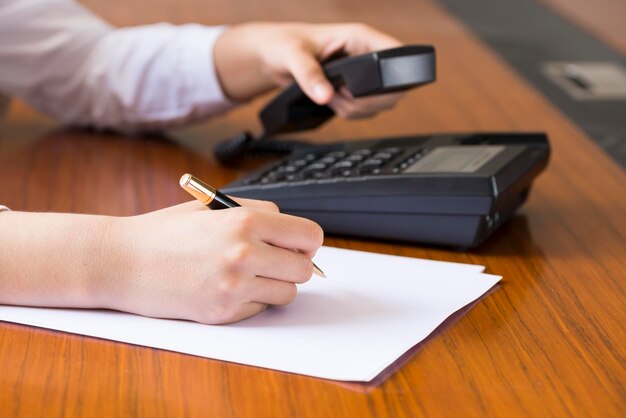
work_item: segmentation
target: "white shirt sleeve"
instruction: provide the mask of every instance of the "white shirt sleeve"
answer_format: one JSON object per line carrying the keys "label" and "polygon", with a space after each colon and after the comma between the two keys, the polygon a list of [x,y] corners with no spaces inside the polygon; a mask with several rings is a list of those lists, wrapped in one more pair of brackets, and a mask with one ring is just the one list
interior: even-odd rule
{"label": "white shirt sleeve", "polygon": [[162,129],[202,119],[227,110],[233,106],[224,96],[215,71],[213,60],[213,44],[224,29],[193,24],[176,26],[165,23],[127,28],[114,28],[72,0],[0,0],[0,92],[19,97],[32,106],[66,123],[129,131]]}

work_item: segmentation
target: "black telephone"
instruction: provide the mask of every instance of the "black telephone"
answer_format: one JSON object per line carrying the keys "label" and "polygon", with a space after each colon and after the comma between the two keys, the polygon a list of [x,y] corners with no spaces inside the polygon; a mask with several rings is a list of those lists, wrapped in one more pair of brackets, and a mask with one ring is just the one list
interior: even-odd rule
{"label": "black telephone", "polygon": [[[543,133],[483,133],[416,136],[315,145],[298,142],[281,142],[269,139],[269,135],[316,127],[333,116],[332,110],[309,100],[295,84],[280,94],[261,111],[261,119],[266,132],[262,139],[255,139],[249,134],[242,135],[216,149],[216,154],[222,161],[233,162],[247,153],[266,152],[288,154],[285,158],[267,165],[226,187],[222,191],[235,196],[271,200],[277,203],[283,212],[309,218],[317,222],[329,233],[446,245],[468,248],[477,246],[514,213],[527,197],[533,180],[547,164],[549,149],[547,138]],[[343,58],[324,65],[327,75],[335,87],[345,84],[356,97],[412,88],[435,80],[435,50],[429,46],[407,46],[355,57]]]}

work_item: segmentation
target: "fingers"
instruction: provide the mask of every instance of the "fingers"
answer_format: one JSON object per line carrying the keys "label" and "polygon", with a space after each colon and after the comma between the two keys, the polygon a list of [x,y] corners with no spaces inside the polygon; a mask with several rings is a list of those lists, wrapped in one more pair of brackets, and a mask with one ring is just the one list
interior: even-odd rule
{"label": "fingers", "polygon": [[[258,230],[258,236],[265,242],[272,245],[292,250],[298,250],[312,257],[323,241],[323,231],[319,225],[314,222],[304,218],[284,214],[280,214],[278,206],[274,202],[249,199],[238,198],[234,199],[244,207],[248,208],[261,209],[262,211],[240,215],[245,219],[239,220],[248,228]],[[252,218],[259,215],[259,219]],[[263,211],[269,212],[264,214]]]}
{"label": "fingers", "polygon": [[203,318],[199,318],[198,321],[209,324],[226,324],[240,321],[258,314],[266,309],[270,305],[286,305],[292,302],[295,298],[297,294],[297,289],[295,284],[261,277],[252,277],[246,279],[246,288],[241,296],[241,300],[249,300],[238,304],[236,308],[226,308],[220,313],[213,313],[209,312],[207,316]]}
{"label": "fingers", "polygon": [[[220,324],[234,322],[255,315],[269,305],[285,305],[291,303],[296,296],[297,291],[296,284],[292,282],[296,277],[300,283],[308,280],[312,273],[312,261],[302,254],[291,253],[294,259],[301,258],[295,262],[287,260],[285,265],[279,267],[283,262],[280,254],[274,259],[267,259],[267,252],[255,251],[244,265],[246,271],[233,272],[221,276],[217,288],[217,298],[212,309],[206,310],[206,317],[200,322]],[[259,276],[260,271],[265,271],[273,277],[282,276],[289,279],[288,281],[267,277]],[[273,248],[275,252],[289,253],[288,250]],[[275,256],[273,253],[268,256]]]}
{"label": "fingers", "polygon": [[288,249],[278,247],[264,243],[259,243],[256,247],[249,251],[244,257],[240,258],[236,270],[245,272],[244,274],[259,276],[282,281],[302,284],[309,280],[313,274],[313,264],[310,255],[301,253]]}
{"label": "fingers", "polygon": [[330,24],[328,25],[296,25],[283,37],[289,39],[289,44],[280,49],[281,53],[279,58],[271,61],[282,61],[282,65],[275,65],[274,68],[283,67],[295,80],[306,95],[316,103],[322,105],[328,104],[333,100],[340,103],[333,103],[340,114],[350,118],[370,116],[375,113],[385,109],[397,100],[389,98],[359,105],[357,109],[343,109],[353,105],[337,98],[333,87],[327,79],[325,75],[320,61],[341,50],[349,55],[357,55],[401,45],[400,41],[393,37],[363,24]]}
{"label": "fingers", "polygon": [[250,317],[254,316],[267,309],[268,305],[263,303],[253,302],[249,302],[241,304],[236,311],[222,316],[215,316],[211,315],[207,318],[199,321],[208,324],[215,325],[219,325],[237,322]]}
{"label": "fingers", "polygon": [[247,199],[229,196],[242,206],[247,207],[251,207],[268,210],[274,212],[279,212],[279,208],[274,202],[261,200],[251,199]]}
{"label": "fingers", "polygon": [[305,94],[316,103],[321,105],[326,104],[332,99],[335,90],[326,78],[324,72],[313,51],[307,49],[303,44],[291,50],[286,62],[287,69],[291,74]]}
{"label": "fingers", "polygon": [[362,54],[378,50],[393,48],[402,45],[399,40],[387,34],[377,30],[367,25],[358,23],[339,25],[338,29],[339,33],[334,36],[345,36],[344,48],[347,53],[351,55],[355,55]]}
{"label": "fingers", "polygon": [[397,102],[403,95],[400,93],[393,93],[377,96],[358,98],[352,96],[347,88],[343,87],[333,98],[329,104],[338,116],[347,119],[356,119],[370,117],[381,111],[388,110],[394,107]]}
{"label": "fingers", "polygon": [[270,305],[286,305],[290,303],[295,299],[297,292],[296,284],[262,277],[249,278],[249,282],[247,298],[253,303],[258,303]]}
{"label": "fingers", "polygon": [[312,256],[323,243],[323,231],[319,225],[314,222],[307,219],[268,211],[259,211],[258,218],[254,222],[254,229],[262,241],[268,244],[285,249],[296,250]]}
{"label": "fingers", "polygon": [[[208,210],[207,206],[196,200],[183,203],[162,209],[156,212],[166,212],[173,215],[181,215],[189,212],[204,211]],[[242,206],[248,207],[252,207],[273,212],[279,212],[279,208],[275,203],[268,201],[249,199],[237,198],[229,196]]]}
{"label": "fingers", "polygon": [[349,55],[357,55],[379,50],[395,47],[401,45],[400,41],[393,37],[363,24],[344,24],[342,25],[321,25],[316,28],[324,33],[321,45],[313,46],[306,42],[301,43],[291,51],[286,63],[286,67],[302,89],[315,103],[323,105],[329,104],[340,117],[351,119],[370,117],[379,112],[392,108],[401,96],[401,94],[391,94],[382,96],[354,99],[345,87],[341,92],[335,93],[333,88],[326,78],[321,65],[318,61],[331,54],[342,50]]}
{"label": "fingers", "polygon": [[[396,47],[402,45],[399,40],[389,35],[364,24],[351,24],[334,25],[334,30],[326,32],[326,36],[331,38],[326,40],[327,44],[336,44],[339,40],[343,50],[349,55],[358,55],[380,50]],[[357,119],[370,117],[382,111],[392,109],[402,95],[398,93],[360,98],[354,98],[345,86],[335,94],[329,104],[338,116],[347,119]]]}

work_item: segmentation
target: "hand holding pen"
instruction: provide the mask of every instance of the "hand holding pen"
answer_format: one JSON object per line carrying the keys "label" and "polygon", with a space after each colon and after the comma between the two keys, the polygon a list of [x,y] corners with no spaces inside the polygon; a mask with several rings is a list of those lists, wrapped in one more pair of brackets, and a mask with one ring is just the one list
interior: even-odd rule
{"label": "hand holding pen", "polygon": [[[122,217],[75,217],[76,231],[85,231],[87,237],[106,237],[102,239],[83,239],[76,241],[86,247],[83,252],[91,251],[99,257],[92,256],[92,263],[77,263],[85,284],[72,275],[73,291],[64,293],[86,298],[82,301],[65,298],[61,306],[93,307],[117,310],[153,317],[191,320],[208,324],[222,324],[234,322],[256,315],[271,305],[285,305],[293,302],[297,292],[296,284],[306,283],[311,277],[314,269],[311,259],[323,242],[323,231],[317,224],[309,220],[280,213],[274,203],[255,200],[237,199],[244,206],[226,210],[209,210],[196,200],[136,216]],[[80,236],[79,232],[74,232],[69,236]],[[84,223],[97,226],[84,227]],[[50,297],[50,289],[45,296]]]}
{"label": "hand holding pen", "polygon": [[[198,179],[190,174],[184,174],[179,181],[181,187],[210,209],[215,210],[233,208],[242,206],[235,201],[221,192]],[[315,274],[321,277],[326,277],[322,270],[313,262],[313,270]]]}

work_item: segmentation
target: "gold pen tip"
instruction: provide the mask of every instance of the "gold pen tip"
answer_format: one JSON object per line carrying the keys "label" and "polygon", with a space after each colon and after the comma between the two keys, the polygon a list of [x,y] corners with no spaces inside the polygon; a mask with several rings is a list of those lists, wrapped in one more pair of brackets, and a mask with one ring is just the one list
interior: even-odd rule
{"label": "gold pen tip", "polygon": [[314,263],[313,264],[314,270],[314,274],[315,274],[323,278],[325,278],[327,277],[325,273]]}
{"label": "gold pen tip", "polygon": [[189,173],[185,173],[187,174],[182,175],[179,182],[180,186],[183,187],[187,185],[191,179],[192,177]]}

